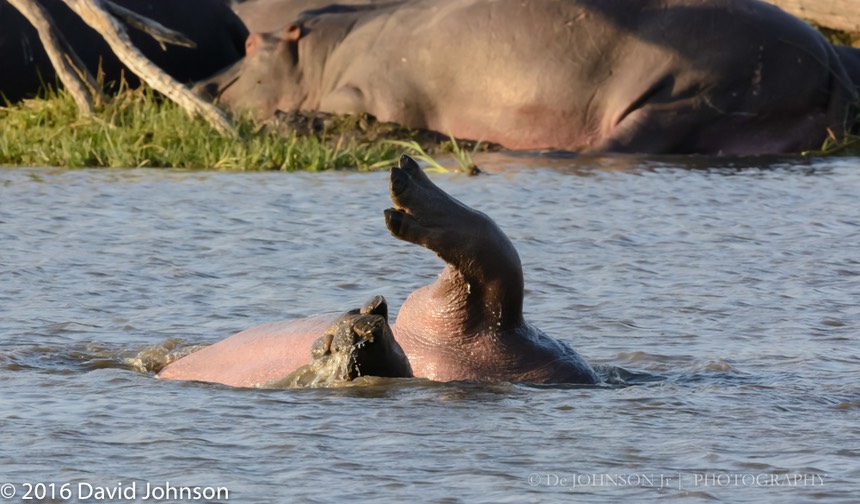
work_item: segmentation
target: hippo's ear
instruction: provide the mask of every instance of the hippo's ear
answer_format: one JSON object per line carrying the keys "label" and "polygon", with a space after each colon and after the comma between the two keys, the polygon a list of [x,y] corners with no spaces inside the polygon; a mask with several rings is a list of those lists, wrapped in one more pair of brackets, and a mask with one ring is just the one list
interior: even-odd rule
{"label": "hippo's ear", "polygon": [[387,303],[384,297],[380,295],[375,296],[361,308],[361,314],[366,315],[370,314],[377,315],[381,315],[387,323],[388,321],[388,310]]}
{"label": "hippo's ear", "polygon": [[289,25],[283,29],[279,37],[285,42],[294,63],[298,62],[299,53],[298,48],[298,42],[306,32],[306,31],[302,23],[297,21]]}
{"label": "hippo's ear", "polygon": [[305,28],[301,22],[296,22],[291,24],[284,28],[281,34],[281,38],[289,42],[297,42],[302,36],[306,34]]}

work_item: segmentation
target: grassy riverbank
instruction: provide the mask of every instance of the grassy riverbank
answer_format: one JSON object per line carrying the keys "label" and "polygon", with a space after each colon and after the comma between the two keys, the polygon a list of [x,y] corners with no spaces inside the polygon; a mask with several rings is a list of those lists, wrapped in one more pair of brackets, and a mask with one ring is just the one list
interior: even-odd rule
{"label": "grassy riverbank", "polygon": [[[125,92],[98,106],[94,117],[81,117],[71,97],[66,92],[53,93],[42,99],[35,99],[0,108],[0,166],[123,167],[166,167],[233,170],[299,170],[314,171],[336,169],[374,170],[392,166],[403,151],[415,155],[434,166],[432,155],[451,151],[463,171],[470,171],[472,145],[458,145],[455,141],[429,133],[409,130],[392,124],[379,123],[367,117],[341,117],[310,113],[285,114],[262,126],[249,119],[234,121],[239,134],[234,137],[220,134],[201,119],[194,119],[172,102],[160,98],[151,90],[143,88]],[[828,138],[820,150],[808,154],[860,154],[860,136],[850,135],[844,138]]]}
{"label": "grassy riverbank", "polygon": [[365,118],[344,118],[295,115],[283,118],[267,128],[248,120],[235,121],[240,135],[233,138],[221,135],[200,119],[193,119],[175,104],[159,98],[149,89],[127,91],[99,106],[95,117],[80,117],[74,102],[66,92],[52,93],[44,99],[29,100],[10,106],[0,107],[0,165],[17,166],[110,167],[166,167],[244,170],[305,170],[350,169],[367,170],[387,167],[396,160],[405,147],[384,140],[394,140],[427,144],[428,136],[390,125],[376,123]]}

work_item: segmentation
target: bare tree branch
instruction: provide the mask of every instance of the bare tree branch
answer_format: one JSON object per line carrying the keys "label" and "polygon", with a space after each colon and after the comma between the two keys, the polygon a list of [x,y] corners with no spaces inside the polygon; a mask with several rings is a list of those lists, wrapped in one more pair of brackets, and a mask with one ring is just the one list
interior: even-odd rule
{"label": "bare tree branch", "polygon": [[146,33],[158,42],[161,46],[163,50],[167,50],[165,43],[188,48],[196,48],[196,43],[188,38],[183,34],[165,27],[157,22],[110,1],[106,1],[103,6],[112,14],[123,19],[126,24]]}
{"label": "bare tree branch", "polygon": [[235,130],[225,114],[210,103],[206,102],[179,83],[144,56],[132,43],[124,27],[106,11],[101,0],[62,0],[89,25],[103,36],[105,40],[120,60],[133,72],[153,88],[181,106],[191,115],[203,117],[217,130],[226,134],[235,134]]}
{"label": "bare tree branch", "polygon": [[37,31],[46,52],[60,79],[64,86],[72,96],[81,112],[86,115],[94,114],[93,96],[101,96],[95,80],[78,57],[74,50],[67,42],[61,32],[55,29],[53,20],[48,12],[35,0],[9,0],[10,4],[24,15]]}

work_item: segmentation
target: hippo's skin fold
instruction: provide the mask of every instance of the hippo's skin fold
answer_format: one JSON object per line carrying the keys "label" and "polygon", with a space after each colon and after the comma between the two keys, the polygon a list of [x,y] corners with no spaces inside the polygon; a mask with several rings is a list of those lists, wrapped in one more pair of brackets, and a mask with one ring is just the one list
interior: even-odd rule
{"label": "hippo's skin fold", "polygon": [[407,0],[388,4],[307,11],[285,28],[268,33],[251,33],[246,43],[246,57],[234,66],[198,84],[197,89],[233,111],[251,111],[262,120],[280,111],[309,110],[336,113],[368,113],[380,120],[498,144],[513,149],[551,149],[655,153],[715,153],[752,154],[790,152],[819,147],[829,131],[843,133],[857,92],[838,51],[809,25],[771,5],[752,0]]}
{"label": "hippo's skin fold", "polygon": [[[410,157],[402,156],[400,166],[391,169],[390,190],[394,206],[384,212],[387,227],[395,237],[433,250],[447,264],[436,281],[411,293],[401,307],[396,323],[388,331],[386,303],[380,296],[358,311],[340,317],[332,315],[263,325],[239,333],[170,364],[161,371],[159,378],[213,382],[236,386],[311,385],[353,378],[359,374],[382,376],[413,376],[442,381],[467,380],[487,382],[567,383],[595,384],[600,378],[576,351],[525,321],[522,312],[524,283],[521,263],[513,244],[489,217],[453,199],[430,180]],[[346,365],[338,356],[353,357],[355,365]],[[362,344],[372,334],[373,345]]]}

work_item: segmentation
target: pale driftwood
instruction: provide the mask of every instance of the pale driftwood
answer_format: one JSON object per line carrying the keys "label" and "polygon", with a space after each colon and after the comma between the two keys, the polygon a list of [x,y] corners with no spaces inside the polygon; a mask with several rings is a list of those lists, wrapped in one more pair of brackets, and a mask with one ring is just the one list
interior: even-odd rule
{"label": "pale driftwood", "polygon": [[124,27],[105,10],[101,0],[63,0],[67,5],[104,38],[121,62],[150,86],[181,106],[191,115],[203,117],[217,130],[226,134],[235,134],[235,130],[224,113],[211,104],[203,100],[147,59],[132,43]]}
{"label": "pale driftwood", "polygon": [[110,1],[105,1],[104,6],[109,12],[115,16],[122,18],[125,23],[146,33],[160,44],[162,49],[166,50],[166,44],[174,45],[189,48],[196,48],[196,43],[188,38],[182,33],[172,30],[151,19],[144,17],[137,13]]}
{"label": "pale driftwood", "polygon": [[98,94],[98,89],[95,80],[78,57],[59,31],[55,29],[53,20],[48,12],[35,0],[9,0],[10,4],[19,11],[36,29],[42,44],[63,85],[72,96],[82,113],[89,115],[94,114],[93,96]]}
{"label": "pale driftwood", "polygon": [[818,25],[828,28],[850,32],[860,32],[860,0],[763,0],[781,8],[787,12],[797,17],[808,20]]}

